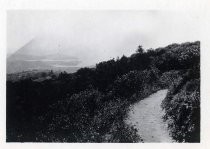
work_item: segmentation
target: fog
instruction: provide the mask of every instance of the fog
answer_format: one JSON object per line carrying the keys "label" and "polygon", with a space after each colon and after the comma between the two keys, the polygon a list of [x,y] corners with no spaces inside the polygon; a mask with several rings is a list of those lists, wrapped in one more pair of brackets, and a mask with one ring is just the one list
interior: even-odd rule
{"label": "fog", "polygon": [[78,11],[71,11],[67,10],[57,11],[50,11],[38,10],[34,11],[20,10],[7,11],[7,53],[11,54],[15,52],[27,43],[33,39],[38,39],[42,42],[41,44],[46,43],[44,53],[48,51],[47,49],[55,49],[56,46],[60,48],[64,54],[69,53],[83,60],[86,64],[90,65],[100,61],[122,56],[123,54],[128,56],[133,53],[134,53],[138,45],[142,45],[145,49],[165,46],[172,43],[182,43],[182,42],[199,40],[200,35],[199,28],[199,16],[197,16],[192,13],[181,12],[147,11]]}

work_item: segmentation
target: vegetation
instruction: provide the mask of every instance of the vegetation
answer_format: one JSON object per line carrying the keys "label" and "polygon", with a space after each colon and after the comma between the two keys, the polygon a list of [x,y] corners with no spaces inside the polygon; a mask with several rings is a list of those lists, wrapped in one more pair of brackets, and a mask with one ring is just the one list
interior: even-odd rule
{"label": "vegetation", "polygon": [[165,120],[171,121],[169,127],[174,138],[179,141],[194,142],[199,141],[200,117],[200,78],[199,74],[200,64],[200,42],[192,42],[194,43],[173,44],[163,48],[144,50],[141,45],[134,54],[129,57],[123,56],[118,59],[114,59],[97,64],[95,68],[82,68],[74,73],[70,73],[63,72],[58,75],[50,71],[50,73],[41,73],[39,78],[28,77],[18,80],[7,80],[7,142],[32,142],[34,141],[43,142],[137,142],[141,141],[141,137],[137,135],[136,130],[131,126],[126,125],[124,122],[129,106],[154,92],[160,89],[169,88],[169,92],[162,105],[166,112]]}
{"label": "vegetation", "polygon": [[162,104],[163,108],[166,110],[166,114],[164,118],[168,121],[170,130],[171,130],[173,138],[178,141],[181,142],[199,142],[200,140],[200,80],[199,69],[194,69],[189,71],[177,80],[177,83],[172,85],[170,89],[166,98]]}

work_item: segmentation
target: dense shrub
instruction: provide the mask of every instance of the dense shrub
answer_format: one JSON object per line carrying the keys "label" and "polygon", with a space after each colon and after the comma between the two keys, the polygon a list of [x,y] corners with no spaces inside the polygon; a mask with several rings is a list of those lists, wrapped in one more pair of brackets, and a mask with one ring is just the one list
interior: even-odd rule
{"label": "dense shrub", "polygon": [[143,98],[160,89],[169,88],[169,93],[163,103],[163,107],[166,112],[165,119],[170,121],[169,129],[170,127],[173,137],[179,141],[186,141],[191,142],[199,140],[200,119],[200,99],[199,95],[200,91],[199,69],[200,65],[200,42],[194,42],[193,43],[173,44],[166,47],[153,50],[151,49],[146,52],[142,48],[129,57],[124,56],[97,64],[95,68],[81,68],[75,73],[70,74],[63,72],[58,75],[54,75],[52,71],[48,74],[41,74],[42,79],[35,77],[24,77],[20,80],[16,80],[19,76],[12,75],[12,81],[7,80],[7,141],[14,142],[29,142],[33,141],[62,142],[136,142],[140,140],[140,136],[138,136],[135,129],[131,126],[125,125],[124,120],[127,115],[128,107]]}
{"label": "dense shrub", "polygon": [[131,127],[126,125],[123,121],[126,115],[127,106],[129,106],[128,101],[119,99],[111,99],[114,98],[112,95],[104,95],[99,92],[95,90],[87,90],[71,96],[71,97],[64,100],[61,100],[54,104],[50,106],[49,110],[44,117],[39,117],[40,121],[43,120],[41,123],[45,124],[48,123],[45,130],[38,132],[38,136],[36,141],[45,141],[49,142],[53,141],[64,142],[135,142],[140,141],[140,137],[135,134],[136,130]]}
{"label": "dense shrub", "polygon": [[184,73],[176,70],[170,70],[172,71],[165,72],[162,74],[159,80],[159,82],[163,88],[170,88],[168,87],[173,86],[182,79],[182,73]]}
{"label": "dense shrub", "polygon": [[[163,72],[169,71],[172,70],[179,70],[188,69],[192,68],[200,62],[200,42],[198,41],[196,42],[190,43],[186,43],[180,44],[170,45],[166,47],[161,49],[160,52],[163,52],[159,57],[154,61],[153,62],[156,67]],[[166,51],[164,52],[162,51]]]}
{"label": "dense shrub", "polygon": [[[117,78],[114,83],[113,86],[112,90],[116,96],[123,97],[130,97],[134,94],[138,94],[139,96],[143,96],[143,92],[144,92],[147,90],[149,91],[149,93],[156,91],[155,88],[152,92],[150,88],[149,90],[147,87],[155,87],[155,85],[157,81],[157,74],[156,74],[151,70],[147,70],[143,71],[131,71],[128,73],[122,76]],[[145,94],[148,95],[148,93]],[[147,89],[145,89],[146,87]]]}
{"label": "dense shrub", "polygon": [[[200,142],[200,81],[199,77],[197,78],[195,74],[191,77],[192,74],[187,73],[182,79],[178,81],[178,83],[173,85],[169,90],[169,92],[166,98],[162,104],[162,105],[166,112],[164,119],[168,121],[170,130],[174,139],[180,142]],[[195,72],[198,73],[200,72]]]}

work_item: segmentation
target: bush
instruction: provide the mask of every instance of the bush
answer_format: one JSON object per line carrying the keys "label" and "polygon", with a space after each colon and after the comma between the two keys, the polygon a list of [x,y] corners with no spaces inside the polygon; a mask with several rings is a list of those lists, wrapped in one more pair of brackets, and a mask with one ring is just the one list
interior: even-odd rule
{"label": "bush", "polygon": [[200,142],[200,79],[196,79],[196,78],[188,80],[187,78],[184,78],[181,80],[169,90],[169,92],[162,105],[166,112],[164,119],[168,121],[169,123],[169,129],[171,132],[174,139],[180,142]]}
{"label": "bush", "polygon": [[[28,77],[22,77],[18,80],[20,74],[15,74],[11,76],[13,81],[7,80],[7,141],[20,142],[44,141],[71,142],[136,142],[141,138],[136,134],[136,130],[124,123],[129,106],[160,89],[169,88],[169,93],[163,103],[163,107],[166,111],[166,119],[172,122],[170,126],[172,130],[174,138],[180,141],[197,141],[194,134],[199,133],[200,120],[199,122],[199,109],[200,103],[199,99],[200,71],[200,42],[192,42],[194,43],[173,44],[166,47],[142,52],[138,52],[128,57],[123,56],[120,58],[107,61],[96,64],[96,68],[81,68],[76,73],[70,74],[63,72],[55,76],[52,71],[44,78],[40,79],[38,74],[34,77],[23,73]],[[178,115],[173,114],[178,112]]]}
{"label": "bush", "polygon": [[[146,71],[131,71],[128,73],[122,76],[117,78],[114,83],[113,86],[112,90],[115,96],[123,97],[127,98],[133,96],[131,95],[135,94],[143,96],[143,94],[147,95],[152,92],[150,88],[151,86],[155,87],[155,86],[157,79],[157,74],[154,74],[154,72],[150,70],[151,71],[144,70]],[[146,90],[150,92],[145,94]],[[156,91],[155,89],[154,91]]]}
{"label": "bush", "polygon": [[102,95],[99,91],[95,90],[87,90],[73,95],[68,99],[62,100],[50,106],[50,109],[43,119],[42,123],[49,123],[44,130],[38,132],[38,136],[36,141],[59,142],[136,142],[140,140],[138,135],[136,134],[136,130],[126,125],[123,121],[126,115],[128,103],[124,100],[119,99],[109,99],[114,97],[110,95]]}

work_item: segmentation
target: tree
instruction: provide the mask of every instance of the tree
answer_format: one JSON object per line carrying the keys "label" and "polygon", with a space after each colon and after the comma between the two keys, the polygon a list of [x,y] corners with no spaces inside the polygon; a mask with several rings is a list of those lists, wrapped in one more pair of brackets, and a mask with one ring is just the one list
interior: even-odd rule
{"label": "tree", "polygon": [[141,54],[145,51],[144,50],[141,45],[139,45],[136,52]]}

